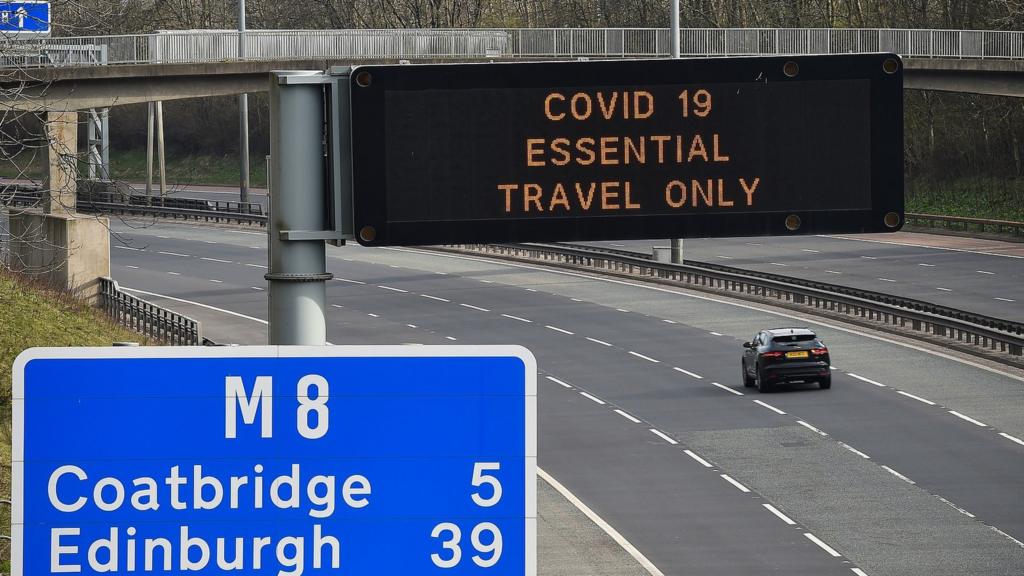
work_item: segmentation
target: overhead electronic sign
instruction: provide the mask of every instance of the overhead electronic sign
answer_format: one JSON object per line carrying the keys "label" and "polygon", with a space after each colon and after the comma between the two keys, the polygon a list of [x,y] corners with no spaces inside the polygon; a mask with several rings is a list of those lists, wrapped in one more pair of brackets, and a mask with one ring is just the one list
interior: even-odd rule
{"label": "overhead electronic sign", "polygon": [[536,575],[536,366],[531,353],[518,346],[340,346],[334,347],[130,348],[31,349],[18,357],[13,370],[13,424],[12,571],[17,576],[72,572],[83,574],[307,574],[484,574],[526,576]]}
{"label": "overhead electronic sign", "polygon": [[770,234],[892,231],[903,222],[902,63],[895,54],[541,63],[367,66],[355,68],[350,77],[352,127],[354,227],[359,242],[368,245],[765,235]]}

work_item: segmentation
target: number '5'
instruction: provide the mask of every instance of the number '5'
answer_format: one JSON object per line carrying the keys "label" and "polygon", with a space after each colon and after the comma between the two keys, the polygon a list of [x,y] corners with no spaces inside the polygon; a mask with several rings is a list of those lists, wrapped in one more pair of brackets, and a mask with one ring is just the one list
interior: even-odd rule
{"label": "number '5'", "polygon": [[478,462],[474,464],[472,480],[472,486],[479,487],[485,484],[492,486],[492,493],[489,498],[485,498],[478,492],[473,493],[471,497],[474,503],[481,507],[492,507],[500,501],[502,494],[502,487],[500,482],[494,475],[484,474],[488,471],[496,471],[500,469],[500,463],[496,462]]}

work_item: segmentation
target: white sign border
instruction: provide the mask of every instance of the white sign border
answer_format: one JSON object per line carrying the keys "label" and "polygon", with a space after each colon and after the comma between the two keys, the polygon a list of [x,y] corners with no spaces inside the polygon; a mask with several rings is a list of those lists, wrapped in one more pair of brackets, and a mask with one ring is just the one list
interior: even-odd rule
{"label": "white sign border", "polygon": [[535,357],[527,348],[517,345],[344,345],[340,346],[242,346],[220,347],[94,347],[28,348],[17,356],[12,366],[12,482],[11,505],[11,576],[23,576],[24,470],[24,371],[29,362],[39,359],[127,359],[150,358],[213,358],[382,357],[408,358],[423,357],[514,357],[523,361],[525,374],[525,462],[525,511],[525,576],[537,576],[537,366]]}

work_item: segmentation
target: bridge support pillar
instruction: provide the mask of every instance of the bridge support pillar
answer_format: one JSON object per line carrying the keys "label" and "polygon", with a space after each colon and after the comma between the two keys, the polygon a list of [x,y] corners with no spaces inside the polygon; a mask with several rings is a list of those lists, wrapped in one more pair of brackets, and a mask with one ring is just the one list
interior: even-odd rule
{"label": "bridge support pillar", "polygon": [[43,209],[48,214],[61,214],[74,213],[76,208],[77,162],[78,113],[74,111],[47,111],[42,114],[43,125],[46,141],[45,153],[41,155],[42,167]]}

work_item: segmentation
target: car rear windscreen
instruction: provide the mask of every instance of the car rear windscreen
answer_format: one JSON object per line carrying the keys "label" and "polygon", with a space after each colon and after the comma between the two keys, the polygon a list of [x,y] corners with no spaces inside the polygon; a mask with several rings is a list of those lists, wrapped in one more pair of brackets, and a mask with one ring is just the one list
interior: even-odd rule
{"label": "car rear windscreen", "polygon": [[782,343],[788,343],[812,341],[816,339],[816,335],[812,334],[798,334],[794,335],[782,335],[773,337],[773,342]]}

